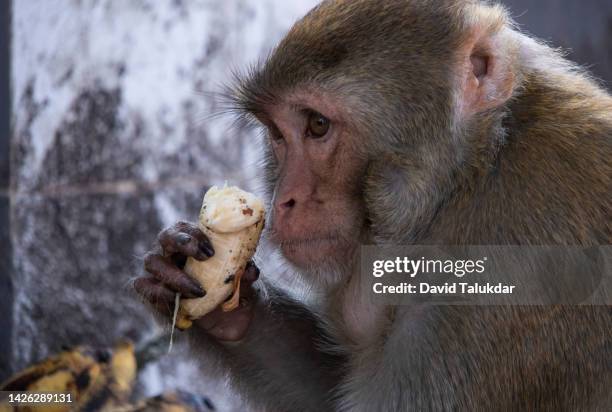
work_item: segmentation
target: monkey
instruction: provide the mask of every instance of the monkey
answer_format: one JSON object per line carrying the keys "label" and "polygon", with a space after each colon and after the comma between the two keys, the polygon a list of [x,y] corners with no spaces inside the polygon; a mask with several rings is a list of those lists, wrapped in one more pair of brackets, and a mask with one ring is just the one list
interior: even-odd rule
{"label": "monkey", "polygon": [[[501,5],[470,0],[325,0],[296,23],[265,61],[238,77],[230,95],[240,120],[263,129],[265,193],[270,207],[267,236],[291,267],[318,292],[316,300],[302,301],[263,278],[254,264],[247,268],[241,290],[244,300],[236,311],[224,313],[219,309],[197,321],[188,333],[195,359],[230,378],[230,382],[252,409],[275,411],[611,410],[612,404],[612,307],[604,305],[477,306],[427,305],[386,306],[360,299],[358,251],[362,244],[449,245],[607,245],[611,244],[612,98],[588,73],[548,46],[520,31]],[[144,258],[147,275],[137,278],[133,286],[164,320],[171,311],[176,291],[189,298],[207,293],[180,270],[186,255],[202,260],[215,253],[213,246],[193,223],[180,222],[160,233],[157,247]]]}

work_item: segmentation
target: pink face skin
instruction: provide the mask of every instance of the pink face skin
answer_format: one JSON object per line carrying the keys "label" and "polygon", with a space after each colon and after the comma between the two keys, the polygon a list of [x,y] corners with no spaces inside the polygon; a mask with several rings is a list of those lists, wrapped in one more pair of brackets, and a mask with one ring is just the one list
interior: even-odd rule
{"label": "pink face skin", "polygon": [[259,118],[268,127],[272,147],[279,166],[279,172],[274,194],[271,226],[271,240],[278,244],[286,258],[296,266],[306,269],[310,269],[346,258],[350,252],[359,242],[359,236],[363,223],[363,205],[359,182],[364,170],[366,162],[358,157],[355,149],[356,135],[347,125],[346,115],[335,108],[342,106],[314,93],[287,96],[281,103],[267,108],[267,116]]}

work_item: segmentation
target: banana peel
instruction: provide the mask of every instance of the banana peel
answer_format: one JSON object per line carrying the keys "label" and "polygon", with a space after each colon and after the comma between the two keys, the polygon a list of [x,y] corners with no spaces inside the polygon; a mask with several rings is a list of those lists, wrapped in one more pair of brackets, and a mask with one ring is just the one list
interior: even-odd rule
{"label": "banana peel", "polygon": [[17,411],[21,412],[46,411],[56,412],[71,411],[110,411],[117,406],[127,401],[135,381],[137,368],[133,345],[129,342],[123,341],[116,345],[112,351],[96,350],[87,346],[79,346],[50,357],[39,363],[29,367],[14,376],[0,386],[0,391],[48,392],[70,394],[72,403],[50,403],[35,405],[10,405],[7,399],[0,398],[0,412]]}
{"label": "banana peel", "polygon": [[113,412],[145,412],[149,411],[166,412],[208,412],[216,410],[208,398],[194,395],[188,392],[177,390],[177,391],[165,393],[160,395],[142,400],[132,404],[117,407]]}

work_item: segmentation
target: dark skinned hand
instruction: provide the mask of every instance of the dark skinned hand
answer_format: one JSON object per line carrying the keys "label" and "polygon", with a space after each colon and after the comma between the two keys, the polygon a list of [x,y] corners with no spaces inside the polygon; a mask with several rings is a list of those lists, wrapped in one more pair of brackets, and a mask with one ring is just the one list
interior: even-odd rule
{"label": "dark skinned hand", "polygon": [[[201,261],[206,260],[214,254],[214,250],[208,238],[195,224],[184,222],[179,222],[159,233],[157,241],[159,246],[145,256],[144,265],[147,275],[137,278],[134,282],[134,289],[161,314],[171,317],[173,312],[176,292],[180,293],[182,298],[192,298],[203,297],[206,293],[197,282],[182,271],[188,256]],[[258,279],[259,270],[251,261],[247,266],[241,280],[240,291],[240,303],[239,307],[229,312],[223,312],[220,307],[201,318],[194,321],[193,326],[201,328],[216,339],[223,341],[237,341],[243,338],[253,316],[253,299],[255,294],[252,283]]]}

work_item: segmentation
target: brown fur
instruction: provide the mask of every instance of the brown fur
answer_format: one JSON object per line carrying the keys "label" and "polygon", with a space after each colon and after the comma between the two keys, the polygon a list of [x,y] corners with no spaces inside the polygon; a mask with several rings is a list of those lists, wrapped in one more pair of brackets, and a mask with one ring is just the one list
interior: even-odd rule
{"label": "brown fur", "polygon": [[[472,1],[359,0],[324,2],[296,24],[267,61],[241,81],[235,92],[236,104],[250,116],[262,118],[288,94],[313,89],[323,97],[341,102],[338,108],[351,122],[360,143],[351,148],[368,162],[361,179],[366,219],[354,223],[363,226],[371,238],[381,243],[594,245],[611,243],[612,98],[579,69],[554,52],[515,30],[502,9]],[[337,394],[340,409],[369,410],[603,410],[611,406],[612,368],[612,308],[605,306],[505,307],[437,307],[421,313],[410,307],[395,309],[391,327],[362,344],[347,349],[348,362],[341,381],[329,391]],[[469,85],[460,81],[471,53],[486,54],[499,76],[491,80],[501,92],[492,97],[474,94],[478,110],[458,110],[458,102],[465,102]],[[274,191],[280,166],[272,153],[267,152],[268,190]],[[332,315],[331,324],[346,324],[341,308]],[[351,301],[352,306],[366,303]]]}

